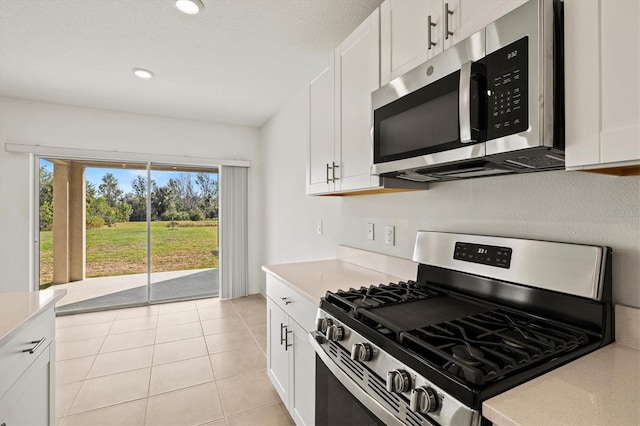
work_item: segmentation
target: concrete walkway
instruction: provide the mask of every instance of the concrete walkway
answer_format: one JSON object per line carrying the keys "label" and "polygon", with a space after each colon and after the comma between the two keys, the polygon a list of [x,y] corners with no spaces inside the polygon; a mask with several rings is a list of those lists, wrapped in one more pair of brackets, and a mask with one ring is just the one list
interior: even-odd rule
{"label": "concrete walkway", "polygon": [[[147,302],[147,274],[135,274],[118,276],[91,278],[71,283],[52,286],[53,289],[67,289],[67,295],[56,304],[56,312],[76,311]],[[152,301],[166,300],[217,295],[219,290],[218,269],[202,269],[151,273],[151,297]]]}

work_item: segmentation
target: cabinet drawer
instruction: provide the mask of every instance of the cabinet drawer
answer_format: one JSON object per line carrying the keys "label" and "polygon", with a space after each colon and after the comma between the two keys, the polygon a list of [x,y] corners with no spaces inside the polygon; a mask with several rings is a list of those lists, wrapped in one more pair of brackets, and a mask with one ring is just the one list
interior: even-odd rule
{"label": "cabinet drawer", "polygon": [[[23,324],[16,334],[3,344],[0,348],[0,397],[2,397],[31,364],[36,360],[43,351],[48,350],[49,345],[53,342],[54,336],[54,323],[55,319],[54,315],[53,306],[32,319]],[[33,349],[33,353],[28,352]]]}
{"label": "cabinet drawer", "polygon": [[52,406],[54,402],[51,393],[52,371],[53,356],[50,345],[44,349],[21,377],[0,399],[0,422],[9,426],[28,425],[53,425],[55,413]]}
{"label": "cabinet drawer", "polygon": [[315,320],[317,312],[317,306],[288,286],[269,274],[267,274],[267,295],[291,317],[307,331],[311,331],[315,329]]}

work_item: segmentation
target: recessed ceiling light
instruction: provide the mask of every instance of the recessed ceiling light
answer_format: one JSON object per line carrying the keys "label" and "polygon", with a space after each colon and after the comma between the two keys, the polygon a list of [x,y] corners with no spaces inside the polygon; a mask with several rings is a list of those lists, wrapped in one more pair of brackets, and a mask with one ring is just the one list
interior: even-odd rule
{"label": "recessed ceiling light", "polygon": [[199,13],[204,7],[204,3],[200,0],[175,0],[175,5],[177,9],[186,14],[193,15]]}
{"label": "recessed ceiling light", "polygon": [[145,79],[149,79],[154,76],[153,72],[149,70],[141,68],[133,68],[132,70],[134,74],[138,77]]}

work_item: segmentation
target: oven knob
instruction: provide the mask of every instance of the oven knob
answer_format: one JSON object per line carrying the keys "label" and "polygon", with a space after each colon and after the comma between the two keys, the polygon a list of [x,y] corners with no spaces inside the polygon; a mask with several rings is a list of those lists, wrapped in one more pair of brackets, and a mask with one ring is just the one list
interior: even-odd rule
{"label": "oven knob", "polygon": [[342,340],[344,336],[344,331],[343,327],[335,325],[331,325],[327,327],[326,332],[326,338],[331,341],[335,341],[334,342]]}
{"label": "oven knob", "polygon": [[351,359],[357,361],[361,362],[365,362],[371,360],[373,353],[371,347],[368,343],[362,343],[358,342],[360,343],[356,343],[352,346],[351,353]]}
{"label": "oven knob", "polygon": [[426,387],[422,386],[412,390],[410,401],[410,409],[415,412],[422,413],[428,413],[436,411],[438,408],[438,400],[437,396],[435,392],[431,387]]}
{"label": "oven knob", "polygon": [[400,369],[396,369],[387,373],[386,386],[387,391],[396,393],[400,393],[405,392],[409,390],[411,386],[411,380],[409,374],[405,371]]}
{"label": "oven knob", "polygon": [[324,334],[325,334],[328,327],[328,326],[332,325],[332,320],[329,318],[317,318],[316,325],[316,330]]}

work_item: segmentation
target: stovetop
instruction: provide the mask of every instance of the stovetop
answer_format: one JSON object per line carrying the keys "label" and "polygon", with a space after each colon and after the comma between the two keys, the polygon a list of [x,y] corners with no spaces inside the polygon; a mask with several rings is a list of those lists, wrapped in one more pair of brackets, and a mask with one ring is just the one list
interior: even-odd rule
{"label": "stovetop", "polygon": [[[330,341],[351,354],[351,358],[369,368],[382,378],[396,377],[396,369],[404,367],[430,386],[436,387],[454,399],[477,411],[483,401],[614,341],[614,322],[611,299],[611,249],[607,247],[502,237],[423,231],[418,231],[413,260],[418,263],[417,280],[329,292],[320,302],[318,330]],[[391,371],[378,361],[376,352],[393,360]],[[349,328],[363,343],[349,338]],[[370,345],[372,349],[363,350],[361,345]],[[323,327],[332,322],[326,334]],[[357,361],[364,352],[364,361]]]}
{"label": "stovetop", "polygon": [[409,352],[448,375],[467,385],[482,386],[584,346],[598,339],[593,333],[569,325],[556,322],[440,290],[412,281],[394,284],[374,286],[327,293],[324,304],[331,304],[360,324],[360,329],[375,330],[373,343],[383,345],[385,340],[393,341]]}

